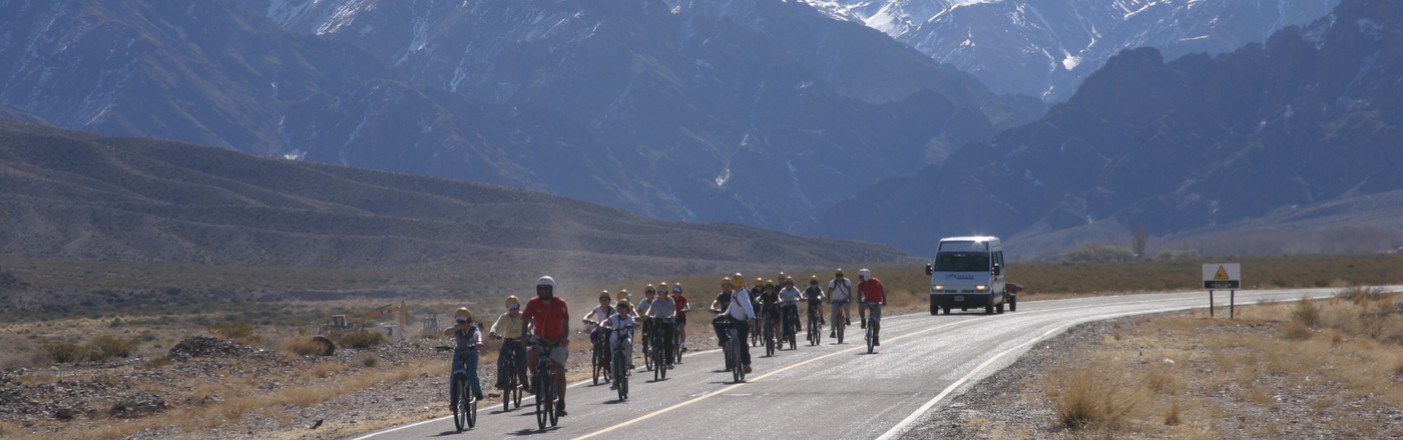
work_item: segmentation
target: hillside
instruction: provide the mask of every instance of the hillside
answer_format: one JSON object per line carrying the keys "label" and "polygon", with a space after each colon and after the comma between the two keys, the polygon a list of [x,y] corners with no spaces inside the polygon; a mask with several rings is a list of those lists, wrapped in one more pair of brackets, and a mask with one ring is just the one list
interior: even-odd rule
{"label": "hillside", "polygon": [[[1272,216],[1324,206],[1343,200],[1362,200],[1403,188],[1396,164],[1403,163],[1403,151],[1395,141],[1403,128],[1403,101],[1397,91],[1397,79],[1403,76],[1403,4],[1378,0],[1346,0],[1329,16],[1307,27],[1287,27],[1265,43],[1218,56],[1192,55],[1168,62],[1154,48],[1125,51],[1088,79],[1071,101],[1054,107],[1042,121],[1002,132],[993,142],[968,145],[941,167],[927,167],[913,176],[885,181],[852,200],[861,207],[830,218],[828,234],[896,244],[915,252],[932,245],[936,236],[982,232],[1026,238],[1061,236],[1044,242],[1053,248],[1076,245],[1080,240],[1128,243],[1131,229],[1142,225],[1152,237],[1170,237],[1239,223],[1261,229]],[[1348,219],[1336,219],[1329,227],[1349,227]],[[1368,213],[1389,212],[1386,207],[1370,207]],[[1365,217],[1358,217],[1363,226],[1377,223]],[[1018,249],[1035,255],[1047,249]]]}
{"label": "hillside", "polygon": [[854,242],[793,236],[735,225],[678,223],[648,219],[615,209],[519,189],[277,159],[258,158],[230,151],[159,140],[105,137],[0,119],[0,227],[0,255],[114,261],[145,261],[274,266],[391,266],[462,260],[487,265],[508,260],[541,267],[594,259],[729,262],[757,261],[775,264],[824,264],[837,261],[900,261],[911,257],[891,248]]}

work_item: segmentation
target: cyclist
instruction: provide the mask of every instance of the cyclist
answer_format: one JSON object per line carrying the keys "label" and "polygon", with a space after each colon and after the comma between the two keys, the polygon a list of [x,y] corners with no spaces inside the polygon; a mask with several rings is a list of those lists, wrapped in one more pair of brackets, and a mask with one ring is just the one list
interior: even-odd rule
{"label": "cyclist", "polygon": [[811,275],[807,288],[804,292],[804,296],[807,300],[809,314],[817,314],[821,323],[826,323],[826,319],[821,312],[821,305],[824,299],[824,291],[819,285],[819,281],[816,275]]}
{"label": "cyclist", "polygon": [[784,321],[788,324],[783,330],[786,338],[792,331],[797,333],[800,329],[798,310],[798,302],[803,294],[795,287],[792,279],[786,277],[781,282],[783,287],[778,294],[780,301],[780,311]]}
{"label": "cyclist", "polygon": [[550,362],[556,383],[555,388],[558,396],[557,407],[557,415],[566,416],[565,406],[566,384],[565,365],[568,359],[569,312],[565,299],[554,297],[555,280],[548,276],[543,276],[536,282],[537,296],[526,303],[523,312],[522,334],[526,334],[528,327],[532,330],[533,342],[527,353],[527,365],[533,378],[535,376],[537,362],[543,350],[542,345],[550,344],[559,346],[550,351]]}
{"label": "cyclist", "polygon": [[[834,279],[828,283],[829,300],[832,307],[832,314],[835,320],[830,331],[830,337],[836,337],[836,326],[841,325],[846,326],[850,325],[850,310],[849,305],[852,299],[852,288],[851,281],[845,278],[841,268],[835,270]],[[845,320],[840,323],[837,319],[840,309]]]}
{"label": "cyclist", "polygon": [[653,324],[649,317],[652,304],[657,294],[653,284],[648,284],[645,289],[645,297],[634,309],[635,317],[641,320],[641,341],[644,351],[644,355],[647,356],[652,348],[650,337],[653,330]]}
{"label": "cyclist", "polygon": [[[598,296],[599,305],[589,311],[581,319],[591,342],[592,346],[603,349],[606,345],[606,332],[600,330],[600,326],[607,318],[613,314],[612,297],[608,291],[604,290]],[[609,371],[609,362],[610,356],[605,355],[601,365],[605,371]]]}
{"label": "cyclist", "polygon": [[[676,305],[671,296],[661,292],[653,301],[649,309],[649,318],[653,323],[651,331],[656,333],[662,342],[662,347],[652,346],[652,350],[661,350],[667,360],[666,368],[673,369],[673,344],[675,327],[674,320],[676,313]],[[660,289],[668,284],[660,283]],[[665,367],[658,364],[658,368]]]}
{"label": "cyclist", "polygon": [[[630,374],[634,367],[632,363],[633,356],[632,347],[632,331],[639,326],[635,318],[631,303],[625,298],[617,301],[615,305],[616,311],[601,326],[608,331],[609,336],[608,340],[611,359],[613,352],[619,348],[621,343],[629,364],[626,369]],[[610,389],[617,389],[618,381],[612,381]]]}
{"label": "cyclist", "polygon": [[[880,346],[879,335],[882,306],[886,305],[887,301],[885,295],[884,287],[879,279],[871,276],[870,270],[864,268],[859,271],[859,283],[857,287],[859,293],[860,299],[863,303],[863,308],[870,308],[872,316],[874,346]],[[862,318],[864,323],[866,322],[866,318]]]}
{"label": "cyclist", "polygon": [[780,335],[780,320],[779,297],[774,280],[767,280],[764,284],[763,288],[758,294],[760,306],[760,315],[762,320],[761,324],[770,330],[772,335]]}
{"label": "cyclist", "polygon": [[[744,343],[748,337],[750,329],[754,324],[757,317],[750,299],[750,294],[742,287],[736,287],[730,296],[730,301],[723,314],[719,319],[728,319],[737,331],[737,337],[740,343],[741,351],[740,367],[748,374],[752,372],[751,362],[748,344]],[[743,286],[743,277],[738,272],[732,280],[732,286],[738,285]]]}
{"label": "cyclist", "polygon": [[459,394],[458,383],[453,378],[453,373],[460,370],[466,371],[468,376],[468,383],[475,398],[479,400],[483,399],[477,372],[479,356],[478,350],[482,345],[482,334],[473,319],[473,314],[465,307],[461,307],[454,312],[455,325],[445,330],[443,335],[455,337],[455,346],[450,373],[450,412],[457,408]]}
{"label": "cyclist", "polygon": [[688,297],[684,295],[684,291],[681,283],[674,283],[672,291],[672,295],[676,308],[676,318],[677,339],[681,341],[678,349],[684,353],[688,351],[686,336],[687,313],[691,310]]}
{"label": "cyclist", "polygon": [[[715,298],[708,308],[708,310],[718,315],[713,319],[712,324],[718,340],[718,344],[724,348],[728,340],[729,336],[724,330],[723,323],[726,318],[727,307],[732,303],[732,296],[735,289],[734,282],[732,277],[723,277],[721,281],[721,291]],[[731,366],[727,364],[727,371]]]}
{"label": "cyclist", "polygon": [[[627,300],[631,303],[633,300],[631,297],[631,293],[626,289],[620,289],[616,294],[616,300],[615,305],[619,301]],[[631,311],[631,313],[634,313],[635,319],[637,316],[636,311]]]}
{"label": "cyclist", "polygon": [[[494,338],[503,340],[497,364],[498,368],[496,383],[496,389],[505,390],[506,377],[511,374],[515,374],[519,376],[518,384],[523,387],[528,381],[526,376],[524,347],[522,343],[522,320],[520,312],[520,304],[518,298],[513,295],[508,297],[505,302],[508,311],[500,316],[490,328],[490,335]],[[514,359],[518,371],[506,371],[506,363],[508,359]]]}

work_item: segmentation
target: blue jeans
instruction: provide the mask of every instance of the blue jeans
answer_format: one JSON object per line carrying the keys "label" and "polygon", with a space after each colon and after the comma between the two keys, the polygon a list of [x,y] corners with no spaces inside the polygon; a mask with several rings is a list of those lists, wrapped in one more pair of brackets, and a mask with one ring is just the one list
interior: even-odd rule
{"label": "blue jeans", "polygon": [[455,353],[453,357],[452,368],[450,372],[450,404],[456,406],[458,403],[459,392],[457,380],[453,380],[453,373],[461,370],[466,371],[471,389],[474,394],[480,396],[482,393],[477,372],[479,360],[479,353],[475,350],[469,352]]}

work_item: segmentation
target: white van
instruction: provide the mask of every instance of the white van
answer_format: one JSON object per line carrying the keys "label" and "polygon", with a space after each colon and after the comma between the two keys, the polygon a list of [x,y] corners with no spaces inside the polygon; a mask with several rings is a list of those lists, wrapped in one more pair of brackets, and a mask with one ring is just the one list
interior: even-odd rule
{"label": "white van", "polygon": [[1002,247],[999,238],[990,236],[971,236],[967,237],[951,237],[941,239],[935,257],[934,264],[926,264],[926,273],[931,276],[930,297],[930,314],[935,315],[942,310],[948,315],[954,307],[964,311],[977,307],[983,307],[986,313],[1003,313],[1006,303],[1011,311],[1016,310],[1016,296],[1007,291]]}

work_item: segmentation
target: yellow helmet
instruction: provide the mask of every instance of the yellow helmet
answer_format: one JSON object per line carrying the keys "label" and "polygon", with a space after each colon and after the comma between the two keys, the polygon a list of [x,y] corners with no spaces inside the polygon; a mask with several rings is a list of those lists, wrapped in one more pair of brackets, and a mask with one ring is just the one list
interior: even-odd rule
{"label": "yellow helmet", "polygon": [[632,306],[630,301],[626,299],[620,299],[615,305],[615,307],[626,307],[631,308]]}
{"label": "yellow helmet", "polygon": [[473,319],[473,315],[468,308],[464,307],[459,307],[454,313],[455,320],[464,321]]}
{"label": "yellow helmet", "polygon": [[743,275],[740,273],[735,273],[732,277],[732,285],[738,288],[743,288],[745,284]]}
{"label": "yellow helmet", "polygon": [[660,282],[658,286],[660,286],[658,288],[660,292],[666,294],[669,290],[669,286],[667,282]]}
{"label": "yellow helmet", "polygon": [[519,299],[515,295],[511,295],[506,298],[505,302],[505,306],[509,309],[514,305],[520,306]]}
{"label": "yellow helmet", "polygon": [[622,289],[616,293],[616,299],[620,301],[627,301],[630,295],[626,289]]}

